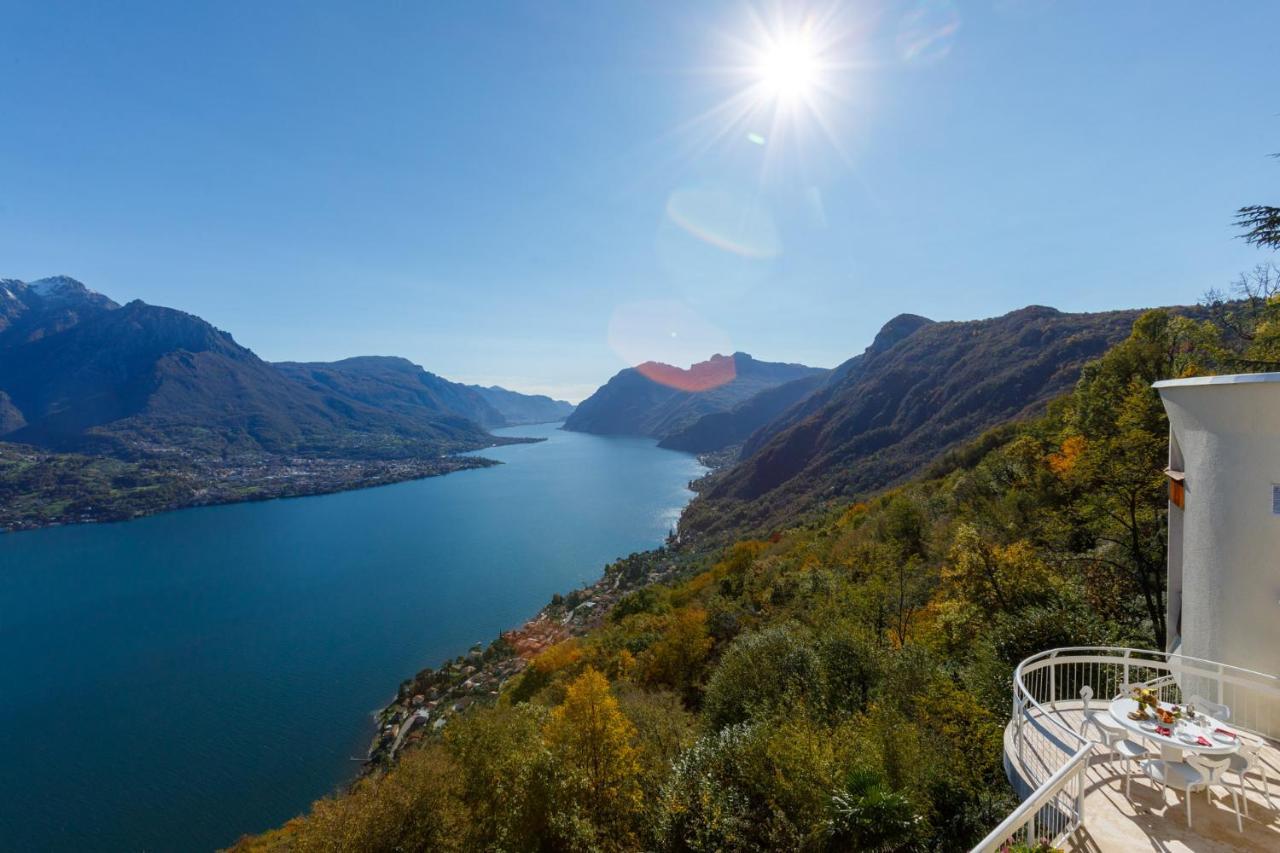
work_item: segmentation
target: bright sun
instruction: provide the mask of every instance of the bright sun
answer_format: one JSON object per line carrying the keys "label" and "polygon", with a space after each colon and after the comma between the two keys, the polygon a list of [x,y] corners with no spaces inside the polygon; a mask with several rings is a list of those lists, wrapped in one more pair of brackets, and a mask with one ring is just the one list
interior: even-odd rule
{"label": "bright sun", "polygon": [[852,87],[851,70],[858,66],[853,55],[860,47],[861,20],[854,21],[834,6],[829,10],[802,13],[803,0],[765,0],[751,0],[757,3],[777,3],[772,9],[752,9],[736,30],[720,33],[720,54],[708,70],[718,78],[727,95],[688,123],[690,129],[697,127],[702,137],[693,143],[705,149],[724,139],[744,140],[760,148],[761,173],[774,172],[782,157],[798,165],[813,158],[794,156],[818,139],[830,144],[847,160],[839,142],[847,136]]}
{"label": "bright sun", "polygon": [[807,98],[817,81],[819,68],[817,53],[805,39],[795,36],[775,41],[764,52],[756,69],[759,81],[768,95],[778,99],[792,100]]}

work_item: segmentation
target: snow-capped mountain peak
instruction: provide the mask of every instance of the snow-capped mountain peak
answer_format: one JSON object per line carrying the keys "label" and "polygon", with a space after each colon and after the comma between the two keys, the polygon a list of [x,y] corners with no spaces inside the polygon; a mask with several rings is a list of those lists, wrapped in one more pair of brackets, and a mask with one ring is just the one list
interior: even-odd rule
{"label": "snow-capped mountain peak", "polygon": [[88,288],[80,282],[70,277],[61,275],[39,279],[29,283],[28,287],[36,294],[44,298],[53,298],[75,294],[84,295],[89,294],[96,295],[96,293]]}

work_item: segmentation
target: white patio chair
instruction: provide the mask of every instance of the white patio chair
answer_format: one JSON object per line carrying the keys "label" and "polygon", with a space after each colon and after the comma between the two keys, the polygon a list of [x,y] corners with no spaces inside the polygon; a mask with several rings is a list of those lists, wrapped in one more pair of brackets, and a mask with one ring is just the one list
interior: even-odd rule
{"label": "white patio chair", "polygon": [[1222,784],[1230,791],[1237,820],[1238,831],[1243,832],[1241,813],[1236,790],[1222,782],[1222,775],[1230,766],[1230,756],[1205,756],[1192,754],[1184,761],[1168,761],[1160,759],[1152,759],[1142,762],[1143,771],[1156,782],[1161,784],[1163,797],[1165,789],[1171,786],[1184,791],[1186,800],[1186,812],[1188,827],[1192,829],[1191,796],[1194,791],[1205,790],[1207,801],[1211,801],[1213,784]]}
{"label": "white patio chair", "polygon": [[1114,742],[1125,737],[1127,731],[1113,719],[1107,709],[1091,709],[1090,704],[1095,695],[1091,686],[1086,685],[1080,689],[1083,721],[1080,732],[1084,734],[1090,726],[1094,727],[1099,733],[1100,742],[1109,748],[1113,746]]}
{"label": "white patio chair", "polygon": [[[1249,787],[1253,787],[1247,774],[1260,766],[1260,754],[1264,744],[1260,741],[1237,734],[1239,745],[1238,751],[1229,756],[1230,764],[1229,769],[1237,774],[1241,788],[1241,795],[1244,802],[1244,814],[1248,816],[1248,798],[1244,790],[1245,783],[1249,781]],[[1269,784],[1265,769],[1259,769],[1258,774],[1262,782],[1262,792],[1269,808],[1275,809],[1269,791]]]}
{"label": "white patio chair", "polygon": [[1139,743],[1126,737],[1126,730],[1115,721],[1107,710],[1090,710],[1090,702],[1094,695],[1091,687],[1087,685],[1080,690],[1082,701],[1084,721],[1082,725],[1082,734],[1091,726],[1097,730],[1102,745],[1112,752],[1123,762],[1124,774],[1124,787],[1126,799],[1130,797],[1130,784],[1134,762],[1147,757],[1150,753],[1146,747]]}
{"label": "white patio chair", "polygon": [[1192,705],[1197,712],[1202,712],[1214,718],[1220,722],[1227,722],[1230,718],[1230,709],[1228,705],[1212,702],[1199,695],[1192,695],[1183,701],[1183,706]]}

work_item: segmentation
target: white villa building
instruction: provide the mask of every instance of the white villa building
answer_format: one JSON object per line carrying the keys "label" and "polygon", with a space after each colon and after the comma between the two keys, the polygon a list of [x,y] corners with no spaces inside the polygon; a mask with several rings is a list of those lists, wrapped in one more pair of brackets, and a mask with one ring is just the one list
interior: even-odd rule
{"label": "white villa building", "polygon": [[1169,478],[1170,488],[1168,581],[1168,618],[1170,650],[1270,673],[1280,672],[1280,372],[1169,380],[1156,383],[1170,420]]}
{"label": "white villa building", "polygon": [[[1067,851],[1185,851],[1280,850],[1280,747],[1280,574],[1280,372],[1168,380],[1155,383],[1170,420],[1167,612],[1168,649],[1154,650],[1094,647],[1045,650],[1023,661],[1014,672],[1012,716],[1004,737],[1004,764],[1022,805],[973,850],[984,853],[1040,844]],[[1166,709],[1191,704],[1211,717],[1204,725],[1176,723],[1166,733],[1149,733],[1156,723],[1138,722],[1124,712],[1133,684],[1152,688]],[[1214,740],[1177,740],[1184,735]]]}

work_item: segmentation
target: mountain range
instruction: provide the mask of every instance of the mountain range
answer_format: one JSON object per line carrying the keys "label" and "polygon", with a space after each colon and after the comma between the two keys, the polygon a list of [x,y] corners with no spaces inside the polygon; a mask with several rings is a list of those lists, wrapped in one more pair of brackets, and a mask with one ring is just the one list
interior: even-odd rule
{"label": "mountain range", "polygon": [[799,379],[826,376],[827,370],[802,365],[759,361],[742,352],[728,356],[718,354],[687,369],[651,361],[621,371],[582,403],[565,422],[565,429],[598,434],[639,435],[664,440],[682,434],[706,415],[725,412],[765,391]]}
{"label": "mountain range", "polygon": [[268,363],[201,318],[176,310],[135,301],[122,306],[68,277],[32,281],[0,280],[0,439],[63,451],[109,452],[128,456],[159,451],[220,457],[267,453],[364,458],[395,458],[431,455],[492,445],[490,429],[528,421],[531,412],[560,413],[569,405],[498,389],[482,390],[445,380],[399,357],[360,357],[327,364]]}
{"label": "mountain range", "polygon": [[[220,476],[208,460],[244,465],[247,460],[419,460],[399,470],[326,468],[324,490],[437,472],[476,462],[454,457],[431,468],[425,461],[499,442],[489,430],[509,425],[565,419],[565,429],[601,434],[650,436],[667,448],[715,455],[721,467],[703,482],[681,521],[681,536],[704,537],[774,530],[831,501],[855,499],[902,481],[996,425],[1031,416],[1072,387],[1084,365],[1126,336],[1137,311],[1074,315],[1035,305],[986,321],[939,322],[907,313],[888,321],[866,350],[833,369],[757,360],[746,354],[718,355],[685,369],[653,361],[622,370],[577,407],[542,396],[451,382],[401,357],[363,356],[332,362],[267,362],[194,314],[134,301],[122,306],[69,277],[32,281],[0,280],[0,442],[128,459],[178,458],[199,461],[186,502],[196,500],[200,480]],[[239,473],[225,493],[238,493]]]}
{"label": "mountain range", "polygon": [[538,423],[548,423],[566,420],[575,410],[576,406],[565,401],[557,400],[545,395],[535,395],[516,392],[497,386],[469,385],[465,387],[473,391],[499,412],[509,426]]}
{"label": "mountain range", "polygon": [[564,428],[607,434],[655,436],[662,447],[706,454],[721,467],[697,486],[699,494],[684,512],[679,530],[686,537],[769,532],[833,500],[851,501],[907,479],[942,454],[967,444],[992,427],[1032,416],[1073,387],[1083,366],[1126,337],[1139,311],[1069,314],[1044,306],[1030,306],[993,319],[940,323],[916,314],[902,314],[888,321],[865,350],[831,370],[757,361],[747,354],[717,355],[686,370],[652,362],[621,371],[576,409]]}
{"label": "mountain range", "polygon": [[1083,366],[1126,337],[1139,311],[1072,314],[1032,305],[997,318],[963,322],[936,322],[914,315],[901,315],[887,323],[867,350],[836,368],[825,385],[749,435],[736,462],[711,477],[681,518],[681,535],[704,536],[730,531],[768,531],[832,500],[852,500],[911,477],[940,455],[968,443],[992,427],[1031,416],[1073,387]]}
{"label": "mountain range", "polygon": [[759,430],[767,427],[796,404],[806,399],[828,382],[831,375],[823,371],[768,388],[738,403],[728,410],[712,412],[665,436],[658,442],[661,447],[695,453],[710,453],[743,443]]}

